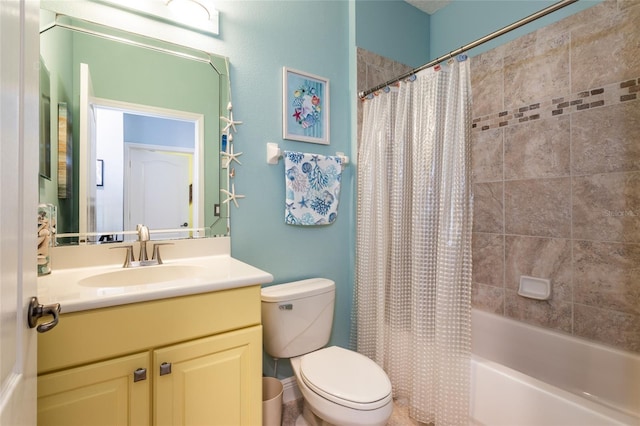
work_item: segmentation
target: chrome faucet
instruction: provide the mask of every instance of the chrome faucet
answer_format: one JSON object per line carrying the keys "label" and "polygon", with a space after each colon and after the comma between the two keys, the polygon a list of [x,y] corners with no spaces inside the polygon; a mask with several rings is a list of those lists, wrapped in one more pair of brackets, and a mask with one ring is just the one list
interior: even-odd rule
{"label": "chrome faucet", "polygon": [[161,265],[163,262],[160,253],[160,246],[165,245],[172,245],[172,243],[155,243],[153,246],[153,254],[151,259],[149,261],[146,244],[150,239],[150,233],[148,227],[139,223],[136,228],[138,235],[138,241],[140,245],[140,252],[138,261],[135,261],[133,251],[133,245],[127,245],[114,247],[110,247],[113,249],[126,249],[127,251],[125,260],[123,266],[125,268],[130,268],[142,266]]}
{"label": "chrome faucet", "polygon": [[149,241],[150,237],[149,231],[148,227],[142,224],[137,224],[136,230],[138,233],[138,240],[140,244],[140,252],[138,260],[141,262],[144,262],[148,260],[148,257],[146,245],[147,241]]}

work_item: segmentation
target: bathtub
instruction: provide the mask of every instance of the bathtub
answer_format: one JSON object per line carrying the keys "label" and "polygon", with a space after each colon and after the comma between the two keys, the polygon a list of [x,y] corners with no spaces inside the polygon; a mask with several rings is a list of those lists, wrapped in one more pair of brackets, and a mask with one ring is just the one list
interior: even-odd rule
{"label": "bathtub", "polygon": [[571,426],[640,425],[640,355],[616,350],[567,335],[528,325],[499,316],[474,309],[472,313],[472,331],[471,424],[493,426]]}

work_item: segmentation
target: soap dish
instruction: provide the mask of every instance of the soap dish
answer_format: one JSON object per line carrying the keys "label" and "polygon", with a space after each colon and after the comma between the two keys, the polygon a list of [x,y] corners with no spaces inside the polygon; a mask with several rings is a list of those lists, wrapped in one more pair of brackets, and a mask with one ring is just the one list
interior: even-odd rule
{"label": "soap dish", "polygon": [[540,300],[548,300],[551,295],[551,284],[549,279],[538,278],[526,276],[521,276],[520,279],[518,294],[524,297]]}

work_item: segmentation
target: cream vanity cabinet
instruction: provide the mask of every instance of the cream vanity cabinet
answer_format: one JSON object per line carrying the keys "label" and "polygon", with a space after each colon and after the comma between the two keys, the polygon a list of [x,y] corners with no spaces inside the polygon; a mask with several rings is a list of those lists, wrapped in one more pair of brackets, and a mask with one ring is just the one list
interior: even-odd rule
{"label": "cream vanity cabinet", "polygon": [[206,293],[69,313],[62,312],[59,323],[52,331],[38,335],[38,425],[261,425],[262,330],[260,323],[260,285]]}

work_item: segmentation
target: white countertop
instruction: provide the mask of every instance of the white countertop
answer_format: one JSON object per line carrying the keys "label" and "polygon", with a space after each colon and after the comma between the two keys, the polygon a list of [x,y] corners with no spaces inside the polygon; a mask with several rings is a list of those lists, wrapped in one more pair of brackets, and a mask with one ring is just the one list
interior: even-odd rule
{"label": "white countertop", "polygon": [[[53,269],[52,273],[38,278],[38,300],[42,304],[60,303],[62,314],[66,313],[159,299],[203,293],[252,285],[269,283],[274,280],[271,274],[233,258],[228,254],[219,254],[194,257],[181,257],[167,260],[163,254],[164,265],[136,267],[136,271],[148,268],[170,268],[180,267],[191,268],[197,272],[190,277],[180,278],[173,278],[169,280],[150,284],[130,285],[112,285],[101,287],[81,285],[81,279],[107,273],[119,273],[124,270],[121,263],[113,263],[93,266],[67,267],[60,269]],[[116,250],[123,259],[124,251]],[[159,276],[164,274],[153,274]]]}

